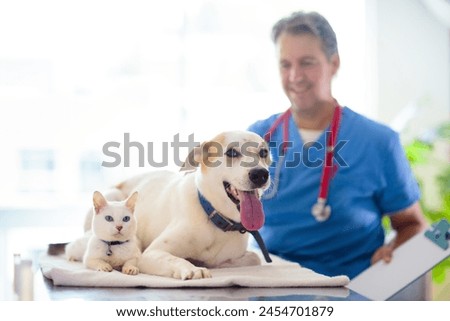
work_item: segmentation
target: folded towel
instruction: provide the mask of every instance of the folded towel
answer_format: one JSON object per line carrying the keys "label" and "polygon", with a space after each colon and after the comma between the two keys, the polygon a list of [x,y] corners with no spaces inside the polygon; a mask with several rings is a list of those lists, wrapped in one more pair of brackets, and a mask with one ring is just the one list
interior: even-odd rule
{"label": "folded towel", "polygon": [[349,283],[349,278],[345,276],[330,277],[316,273],[310,269],[302,268],[298,264],[286,261],[272,255],[273,263],[257,266],[211,269],[212,278],[191,280],[182,280],[143,274],[133,275],[127,275],[118,271],[106,272],[99,272],[87,269],[79,262],[69,262],[62,256],[54,256],[46,255],[40,258],[41,269],[45,277],[51,279],[54,285],[61,286],[104,287],[133,287],[166,288],[205,287],[217,288],[238,286],[243,287],[268,288],[281,287],[343,287]]}

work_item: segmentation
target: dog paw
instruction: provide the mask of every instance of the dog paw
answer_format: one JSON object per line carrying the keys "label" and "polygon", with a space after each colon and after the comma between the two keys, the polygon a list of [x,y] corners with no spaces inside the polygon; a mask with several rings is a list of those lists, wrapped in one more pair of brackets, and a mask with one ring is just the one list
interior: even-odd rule
{"label": "dog paw", "polygon": [[123,266],[122,269],[122,273],[130,275],[135,275],[139,274],[139,269],[137,267],[133,266]]}
{"label": "dog paw", "polygon": [[253,252],[247,251],[244,256],[241,263],[243,267],[244,266],[250,266],[261,265],[261,261],[258,255],[257,254]]}
{"label": "dog paw", "polygon": [[226,261],[218,265],[221,268],[237,267],[246,266],[250,266],[261,265],[261,261],[257,254],[253,252],[249,251],[248,251],[241,257],[229,260]]}
{"label": "dog paw", "polygon": [[183,280],[199,279],[206,278],[211,278],[212,276],[210,272],[207,268],[195,268],[193,269],[185,269],[177,271],[174,272],[173,277],[176,278]]}

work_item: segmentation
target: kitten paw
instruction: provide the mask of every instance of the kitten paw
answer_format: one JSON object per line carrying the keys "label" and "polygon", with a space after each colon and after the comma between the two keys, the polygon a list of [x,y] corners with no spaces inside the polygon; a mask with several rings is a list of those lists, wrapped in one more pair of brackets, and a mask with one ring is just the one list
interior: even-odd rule
{"label": "kitten paw", "polygon": [[130,275],[135,275],[139,274],[139,269],[137,267],[133,266],[124,266],[122,269],[122,273]]}
{"label": "kitten paw", "polygon": [[111,272],[113,269],[111,265],[105,262],[106,263],[98,264],[95,268],[95,270],[98,271],[107,272]]}

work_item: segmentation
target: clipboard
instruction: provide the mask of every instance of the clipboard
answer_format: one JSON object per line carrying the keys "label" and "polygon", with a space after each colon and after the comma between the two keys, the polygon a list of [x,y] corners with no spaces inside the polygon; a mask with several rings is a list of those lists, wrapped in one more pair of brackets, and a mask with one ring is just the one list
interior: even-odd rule
{"label": "clipboard", "polygon": [[352,290],[372,300],[386,300],[426,273],[443,260],[450,256],[450,224],[444,219],[432,226],[432,229],[416,235],[393,251],[393,258],[390,263],[379,261],[351,280],[347,287]]}

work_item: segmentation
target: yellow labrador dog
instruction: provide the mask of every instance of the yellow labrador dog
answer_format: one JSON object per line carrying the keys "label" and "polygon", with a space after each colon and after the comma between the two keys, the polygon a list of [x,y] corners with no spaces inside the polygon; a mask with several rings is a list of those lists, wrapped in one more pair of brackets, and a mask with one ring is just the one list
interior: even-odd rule
{"label": "yellow labrador dog", "polygon": [[118,199],[125,199],[135,191],[139,192],[139,198],[135,206],[135,212],[138,222],[138,237],[142,243],[144,251],[138,263],[139,270],[144,273],[181,279],[189,279],[210,278],[211,274],[207,268],[258,265],[260,260],[256,253],[247,251],[248,239],[248,231],[257,231],[264,223],[264,215],[260,201],[261,194],[270,184],[268,168],[271,161],[267,144],[261,137],[254,133],[243,131],[232,131],[223,133],[195,148],[190,154],[184,166],[185,170],[198,169],[187,174],[164,171],[156,171],[136,177],[119,184],[111,197]]}

